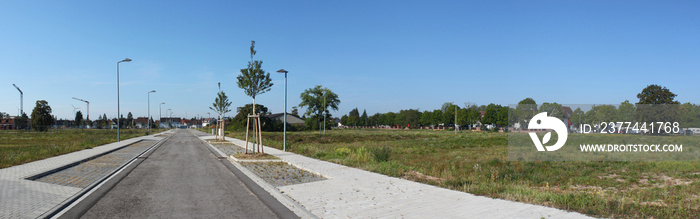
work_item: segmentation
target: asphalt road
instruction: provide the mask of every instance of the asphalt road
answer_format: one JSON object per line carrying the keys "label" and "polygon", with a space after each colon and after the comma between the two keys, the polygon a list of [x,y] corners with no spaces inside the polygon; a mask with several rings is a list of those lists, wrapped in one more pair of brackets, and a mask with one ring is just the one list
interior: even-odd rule
{"label": "asphalt road", "polygon": [[177,130],[174,136],[165,142],[84,214],[82,218],[227,218],[277,218],[277,215],[243,184],[241,180],[216,158],[196,137],[186,130]]}

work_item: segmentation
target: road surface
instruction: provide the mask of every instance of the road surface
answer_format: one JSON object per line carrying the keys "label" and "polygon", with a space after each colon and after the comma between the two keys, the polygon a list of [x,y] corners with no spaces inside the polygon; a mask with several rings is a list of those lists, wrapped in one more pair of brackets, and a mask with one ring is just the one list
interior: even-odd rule
{"label": "road surface", "polygon": [[244,185],[239,178],[235,175],[224,165],[192,134],[187,130],[176,130],[175,134],[164,143],[84,214],[82,218],[243,218],[277,218],[278,216]]}

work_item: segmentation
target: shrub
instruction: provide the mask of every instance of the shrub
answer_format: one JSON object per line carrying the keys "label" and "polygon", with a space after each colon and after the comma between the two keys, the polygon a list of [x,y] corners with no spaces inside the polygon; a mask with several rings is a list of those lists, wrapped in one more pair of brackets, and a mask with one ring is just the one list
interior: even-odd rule
{"label": "shrub", "polygon": [[384,162],[389,160],[391,152],[391,150],[390,148],[386,146],[383,146],[379,148],[374,148],[371,152],[373,159],[377,162]]}

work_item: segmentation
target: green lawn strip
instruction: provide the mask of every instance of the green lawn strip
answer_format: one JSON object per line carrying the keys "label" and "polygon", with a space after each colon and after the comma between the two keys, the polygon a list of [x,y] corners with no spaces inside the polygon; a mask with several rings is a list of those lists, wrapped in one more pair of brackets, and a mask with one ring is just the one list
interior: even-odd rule
{"label": "green lawn strip", "polygon": [[[661,162],[627,161],[603,162],[599,161],[577,162],[519,162],[507,160],[508,140],[506,133],[464,132],[455,136],[452,132],[419,130],[331,130],[322,136],[317,131],[289,132],[287,146],[288,151],[307,156],[405,179],[485,196],[554,207],[600,217],[633,218],[700,218],[700,161],[665,161]],[[282,132],[263,132],[263,144],[282,149]],[[680,140],[697,144],[699,137],[684,137]],[[245,133],[233,132],[228,136],[244,139]]]}
{"label": "green lawn strip", "polygon": [[[62,129],[58,130],[51,130],[47,132],[19,131],[0,131],[0,168],[4,168],[52,157],[114,142],[116,142],[117,130],[78,129]],[[121,139],[127,139],[146,135],[146,130],[134,129],[121,130]]]}

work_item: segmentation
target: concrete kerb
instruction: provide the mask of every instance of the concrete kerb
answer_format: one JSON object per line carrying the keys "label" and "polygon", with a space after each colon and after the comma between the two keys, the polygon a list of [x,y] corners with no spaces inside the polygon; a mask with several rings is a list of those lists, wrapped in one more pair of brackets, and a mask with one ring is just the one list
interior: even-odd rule
{"label": "concrete kerb", "polygon": [[[208,139],[213,139],[213,136],[200,136],[199,139],[214,153],[219,157],[224,157],[227,161],[226,163],[230,164],[243,174],[249,178],[252,182],[256,184],[282,204],[297,215],[302,218],[320,218],[309,211],[302,205],[290,197],[284,194],[279,190],[259,177],[257,175],[241,165],[233,156],[227,156],[221,151],[206,141]],[[279,160],[272,160],[275,162],[283,162],[285,161]],[[230,141],[230,139],[225,138],[225,140]],[[245,183],[247,181],[241,180]]]}
{"label": "concrete kerb", "polygon": [[[101,178],[97,181],[66,200],[45,213],[40,217],[47,218],[75,218],[79,217],[92,207],[97,201],[120,181],[149,155],[161,145],[161,144],[172,136],[168,136],[161,139],[153,145],[118,168],[114,171]],[[148,138],[160,138],[154,136],[169,132],[171,130],[154,134],[125,140],[125,145],[101,154],[76,162],[77,163],[107,154],[147,139]],[[64,166],[56,169],[63,169],[68,168]]]}

